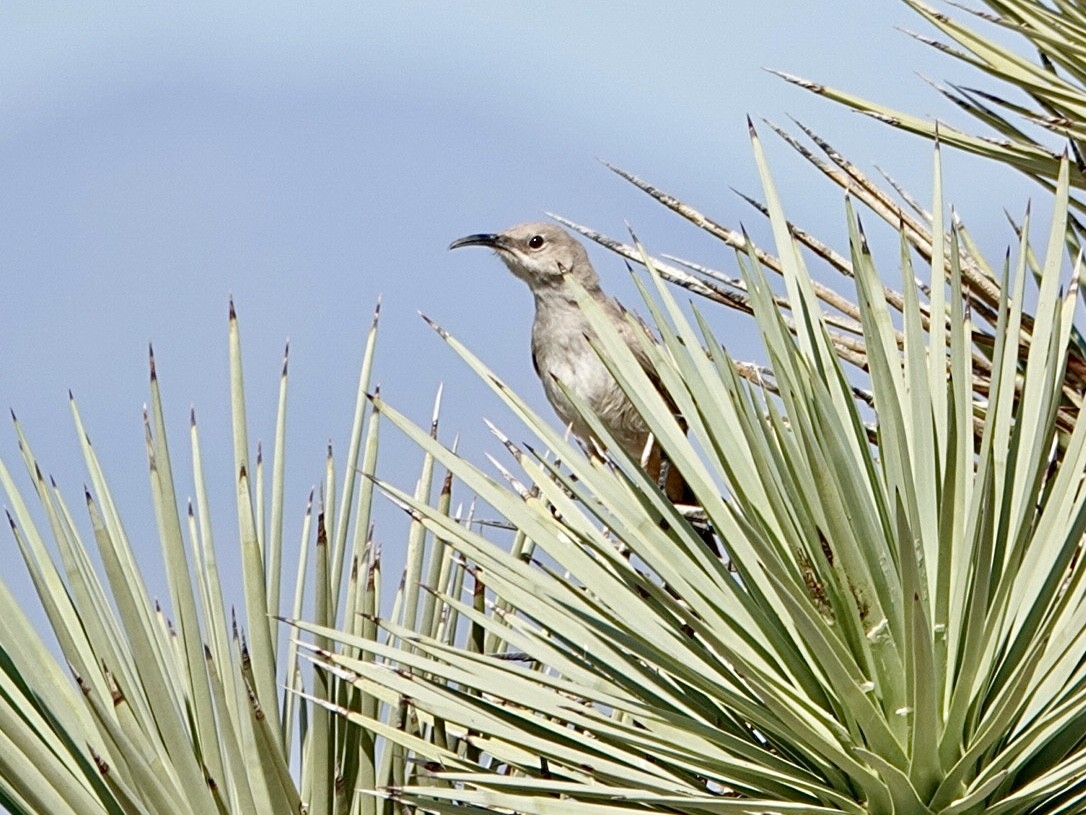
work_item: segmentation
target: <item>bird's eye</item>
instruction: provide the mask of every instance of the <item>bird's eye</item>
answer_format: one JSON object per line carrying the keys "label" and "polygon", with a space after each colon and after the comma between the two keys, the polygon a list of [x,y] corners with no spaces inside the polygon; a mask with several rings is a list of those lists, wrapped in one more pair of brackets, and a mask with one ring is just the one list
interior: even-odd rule
{"label": "bird's eye", "polygon": [[528,246],[533,249],[539,249],[544,245],[545,241],[543,237],[539,235],[535,235],[529,239]]}

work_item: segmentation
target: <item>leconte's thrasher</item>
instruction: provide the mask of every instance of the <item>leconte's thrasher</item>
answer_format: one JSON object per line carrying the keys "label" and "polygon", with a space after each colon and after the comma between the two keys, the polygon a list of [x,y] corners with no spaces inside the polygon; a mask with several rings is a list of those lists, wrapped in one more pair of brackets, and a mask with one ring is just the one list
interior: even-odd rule
{"label": "leconte's thrasher", "polygon": [[625,309],[602,291],[599,279],[582,244],[559,227],[544,223],[525,223],[501,232],[469,235],[453,241],[449,249],[477,245],[493,249],[511,272],[529,286],[536,305],[531,337],[532,360],[547,397],[562,422],[591,447],[598,442],[557,383],[562,385],[591,407],[630,456],[642,462],[652,478],[664,481],[661,485],[668,498],[674,503],[690,503],[693,499],[678,469],[667,466],[657,443],[648,448],[650,430],[589,343],[594,331],[576,302],[567,278],[573,277],[602,308],[653,382],[658,378],[635,333],[646,330],[628,321]]}

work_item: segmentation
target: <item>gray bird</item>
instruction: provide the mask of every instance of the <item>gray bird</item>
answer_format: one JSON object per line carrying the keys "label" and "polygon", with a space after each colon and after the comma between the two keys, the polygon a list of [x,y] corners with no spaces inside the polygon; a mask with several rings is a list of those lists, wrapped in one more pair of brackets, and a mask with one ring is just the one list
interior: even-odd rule
{"label": "gray bird", "polygon": [[[664,463],[658,443],[646,452],[650,434],[648,427],[586,339],[594,334],[566,281],[571,276],[598,302],[652,380],[659,381],[635,333],[643,329],[631,325],[622,306],[602,291],[599,279],[582,244],[561,228],[545,223],[525,223],[496,234],[472,234],[453,241],[448,247],[481,246],[493,249],[511,272],[529,286],[536,304],[531,337],[532,360],[549,401],[563,423],[589,445],[595,443],[590,430],[560,388],[559,382],[591,407],[630,456],[643,463],[652,478],[660,480]],[[689,503],[692,497],[676,468],[665,468],[662,487],[669,499],[677,503]]]}

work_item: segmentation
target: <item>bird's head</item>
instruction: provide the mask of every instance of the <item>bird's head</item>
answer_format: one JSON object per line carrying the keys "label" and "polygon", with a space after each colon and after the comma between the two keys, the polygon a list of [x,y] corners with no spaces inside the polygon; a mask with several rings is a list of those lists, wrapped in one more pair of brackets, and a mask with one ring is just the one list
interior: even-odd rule
{"label": "bird's head", "polygon": [[561,286],[566,274],[571,275],[588,290],[599,289],[599,281],[582,244],[561,228],[548,223],[527,223],[515,226],[499,233],[486,233],[469,235],[453,241],[448,248],[452,249],[468,246],[485,246],[493,249],[513,274],[525,281],[535,293]]}

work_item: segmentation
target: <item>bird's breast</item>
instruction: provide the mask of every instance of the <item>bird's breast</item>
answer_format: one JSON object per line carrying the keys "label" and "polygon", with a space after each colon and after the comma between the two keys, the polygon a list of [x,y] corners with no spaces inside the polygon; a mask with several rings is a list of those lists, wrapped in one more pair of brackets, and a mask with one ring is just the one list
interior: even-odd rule
{"label": "bird's breast", "polygon": [[564,421],[570,422],[576,414],[558,383],[560,382],[577,397],[597,409],[608,393],[617,388],[616,383],[583,335],[549,336],[546,342],[535,344],[535,358],[544,389],[550,401]]}
{"label": "bird's breast", "polygon": [[579,320],[536,321],[533,327],[532,347],[534,360],[547,398],[563,423],[572,426],[573,432],[584,440],[591,436],[590,428],[579,416],[563,387],[587,405],[603,420],[625,448],[639,454],[647,430],[631,404],[586,338],[589,329],[581,314]]}

